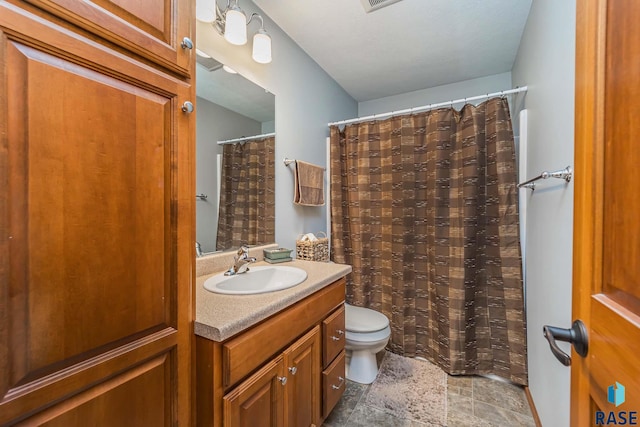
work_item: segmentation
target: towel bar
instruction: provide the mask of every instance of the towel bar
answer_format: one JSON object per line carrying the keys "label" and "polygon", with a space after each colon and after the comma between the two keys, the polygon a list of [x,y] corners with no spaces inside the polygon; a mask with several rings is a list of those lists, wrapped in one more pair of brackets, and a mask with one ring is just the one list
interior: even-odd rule
{"label": "towel bar", "polygon": [[564,179],[567,183],[571,181],[572,177],[572,167],[568,166],[561,170],[554,171],[550,172],[544,171],[538,176],[522,183],[518,184],[517,188],[527,188],[535,191],[535,182],[542,179],[555,178]]}

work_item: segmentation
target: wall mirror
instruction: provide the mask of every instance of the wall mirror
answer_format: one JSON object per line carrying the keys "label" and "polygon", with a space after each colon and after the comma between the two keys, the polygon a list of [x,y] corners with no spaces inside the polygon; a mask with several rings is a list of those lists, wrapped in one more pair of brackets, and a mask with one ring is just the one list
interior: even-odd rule
{"label": "wall mirror", "polygon": [[197,112],[196,121],[196,237],[202,254],[227,250],[236,250],[241,244],[256,245],[275,242],[275,186],[274,173],[275,123],[275,96],[237,73],[233,73],[213,58],[197,56],[196,75]]}

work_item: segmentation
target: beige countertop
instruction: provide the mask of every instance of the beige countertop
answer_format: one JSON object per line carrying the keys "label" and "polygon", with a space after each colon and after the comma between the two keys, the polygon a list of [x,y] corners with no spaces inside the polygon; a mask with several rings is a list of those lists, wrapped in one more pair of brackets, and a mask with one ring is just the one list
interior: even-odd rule
{"label": "beige countertop", "polygon": [[[294,260],[281,265],[303,268],[307,273],[308,277],[303,283],[288,289],[269,293],[249,295],[231,295],[217,294],[206,290],[203,285],[206,279],[223,271],[197,277],[196,284],[196,307],[195,334],[216,341],[223,341],[310,295],[351,272],[352,268],[348,265],[320,262]],[[263,261],[259,261],[253,265],[272,265]]]}

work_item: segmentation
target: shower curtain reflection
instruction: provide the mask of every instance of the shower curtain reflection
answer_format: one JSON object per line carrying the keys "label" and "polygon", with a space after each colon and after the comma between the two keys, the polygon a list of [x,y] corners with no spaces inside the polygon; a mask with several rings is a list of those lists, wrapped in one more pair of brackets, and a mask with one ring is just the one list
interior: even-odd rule
{"label": "shower curtain reflection", "polygon": [[274,161],[275,137],[269,137],[232,144],[226,144],[223,149],[219,215],[216,244],[218,250],[237,248],[242,245],[259,245],[275,242],[275,190]]}
{"label": "shower curtain reflection", "polygon": [[347,284],[347,302],[381,311],[390,318],[392,331],[389,348],[400,355],[425,357],[451,374],[495,374],[520,384],[527,384],[525,327],[520,257],[515,160],[511,123],[506,99],[494,98],[477,106],[467,105],[460,111],[446,108],[374,122],[347,125],[342,132],[335,126],[331,128],[331,180],[332,260],[354,266]]}

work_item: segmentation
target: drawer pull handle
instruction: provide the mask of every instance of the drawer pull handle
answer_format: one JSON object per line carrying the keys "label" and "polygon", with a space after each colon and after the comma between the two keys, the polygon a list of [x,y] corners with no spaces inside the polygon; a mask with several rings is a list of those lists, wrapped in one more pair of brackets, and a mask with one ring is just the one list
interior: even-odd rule
{"label": "drawer pull handle", "polygon": [[335,341],[339,341],[340,340],[342,335],[340,333],[339,336],[335,336],[333,335],[332,334],[331,339]]}
{"label": "drawer pull handle", "polygon": [[297,373],[297,367],[289,367],[288,369],[291,374],[294,375]]}
{"label": "drawer pull handle", "polygon": [[339,378],[338,376],[339,381],[339,385],[333,385],[332,383],[332,388],[335,390],[339,390],[342,386],[344,383],[344,378],[340,376]]}
{"label": "drawer pull handle", "polygon": [[339,329],[335,331],[337,332],[336,333],[339,335],[344,335],[344,331]]}
{"label": "drawer pull handle", "polygon": [[281,383],[283,386],[286,385],[287,381],[287,377],[282,377],[278,376],[277,378]]}

